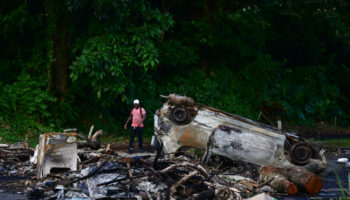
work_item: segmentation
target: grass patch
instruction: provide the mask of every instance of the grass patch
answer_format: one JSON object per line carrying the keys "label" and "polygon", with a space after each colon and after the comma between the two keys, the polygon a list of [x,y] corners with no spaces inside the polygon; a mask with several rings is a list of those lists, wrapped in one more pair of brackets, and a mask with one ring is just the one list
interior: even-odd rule
{"label": "grass patch", "polygon": [[321,140],[314,140],[310,142],[320,143],[333,146],[338,147],[350,147],[350,138],[344,138],[342,139],[337,139]]}

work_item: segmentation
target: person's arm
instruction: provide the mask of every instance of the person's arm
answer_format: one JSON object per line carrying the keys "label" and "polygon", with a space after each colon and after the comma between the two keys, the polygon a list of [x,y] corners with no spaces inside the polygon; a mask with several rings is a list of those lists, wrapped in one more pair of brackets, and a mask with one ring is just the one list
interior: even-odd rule
{"label": "person's arm", "polygon": [[127,129],[127,126],[129,122],[132,118],[132,114],[131,113],[127,120],[125,124],[124,125],[124,129]]}
{"label": "person's arm", "polygon": [[143,116],[141,123],[143,123],[146,118],[146,113],[144,113]]}
{"label": "person's arm", "polygon": [[140,111],[144,113],[142,113],[143,115],[142,120],[141,121],[138,126],[139,126],[143,123],[146,118],[146,113],[144,109],[143,109]]}

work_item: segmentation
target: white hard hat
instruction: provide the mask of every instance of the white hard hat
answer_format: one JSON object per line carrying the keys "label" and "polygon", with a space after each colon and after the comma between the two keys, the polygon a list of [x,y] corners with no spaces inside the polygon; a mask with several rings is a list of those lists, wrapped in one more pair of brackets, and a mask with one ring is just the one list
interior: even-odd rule
{"label": "white hard hat", "polygon": [[136,99],[132,102],[135,104],[139,104],[141,102],[137,99]]}

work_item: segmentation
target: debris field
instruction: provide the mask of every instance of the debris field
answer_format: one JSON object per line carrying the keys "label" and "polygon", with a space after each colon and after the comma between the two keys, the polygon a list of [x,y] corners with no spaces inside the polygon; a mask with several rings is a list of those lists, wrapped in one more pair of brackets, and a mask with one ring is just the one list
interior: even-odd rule
{"label": "debris field", "polygon": [[[35,150],[22,143],[18,143],[10,145],[3,145],[0,149],[1,156],[0,171],[1,175],[23,178],[21,181],[0,183],[2,188],[16,189],[27,193],[28,199],[160,199],[244,199],[262,193],[266,193],[272,195],[277,192],[291,195],[301,192],[308,192],[303,183],[289,181],[288,176],[284,174],[284,170],[269,166],[262,167],[237,160],[233,160],[220,156],[212,156],[205,166],[201,164],[201,150],[183,148],[173,154],[156,155],[155,151],[142,153],[129,154],[124,151],[120,151],[112,145],[101,146],[98,148],[85,145],[92,142],[83,140],[76,142],[70,139],[76,145],[76,149],[71,149],[71,155],[77,155],[78,167],[73,170],[60,164],[64,160],[57,157],[65,158],[70,157],[64,154],[60,155],[58,150],[55,154],[57,158],[52,158],[53,150],[45,152],[46,158],[51,160],[49,166],[46,162],[38,163],[39,147]],[[67,139],[73,134],[61,133],[51,134],[43,134],[47,136],[57,135],[61,142],[63,137]],[[62,149],[62,144],[56,141],[50,143],[51,148]],[[44,171],[48,165],[51,173],[43,174],[39,172]],[[320,181],[314,173],[308,172],[316,178],[316,182]],[[313,195],[319,191],[310,191]]]}
{"label": "debris field", "polygon": [[29,199],[165,199],[273,199],[270,195],[296,195],[300,193],[315,195],[321,191],[322,185],[322,179],[316,174],[327,167],[327,162],[323,150],[317,150],[295,135],[283,131],[248,119],[197,103],[191,98],[170,94],[163,106],[154,113],[154,136],[151,143],[154,147],[143,153],[128,154],[126,149],[122,149],[116,144],[101,145],[99,139],[104,132],[100,129],[93,134],[93,125],[88,134],[84,134],[75,129],[67,129],[60,133],[45,133],[39,136],[39,143],[35,149],[29,147],[26,142],[22,143],[8,144],[0,138],[0,177],[14,180],[1,181],[0,189],[8,189],[26,192]]}

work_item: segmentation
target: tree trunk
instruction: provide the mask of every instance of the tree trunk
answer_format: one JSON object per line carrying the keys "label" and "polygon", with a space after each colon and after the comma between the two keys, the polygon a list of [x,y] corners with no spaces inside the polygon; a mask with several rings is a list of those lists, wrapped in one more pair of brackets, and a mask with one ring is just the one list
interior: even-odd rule
{"label": "tree trunk", "polygon": [[68,90],[68,77],[69,73],[68,68],[70,60],[70,50],[71,26],[70,19],[68,14],[68,10],[65,4],[65,1],[57,0],[46,0],[47,25],[47,29],[48,37],[50,42],[48,51],[49,57],[49,72],[48,91],[58,97],[61,103],[63,101]]}
{"label": "tree trunk", "polygon": [[284,168],[286,169],[282,169],[282,173],[286,175],[290,181],[291,180],[294,183],[301,189],[312,195],[317,194],[321,191],[322,185],[322,179],[318,176],[313,173],[303,169],[295,168]]}
{"label": "tree trunk", "polygon": [[298,192],[298,187],[293,183],[289,181],[288,180],[286,176],[282,174],[281,170],[277,168],[270,166],[265,166],[261,169],[260,174],[260,181],[266,182],[267,181],[273,179],[269,184],[279,192],[284,193],[288,193],[288,195],[296,195]]}

